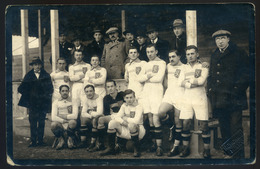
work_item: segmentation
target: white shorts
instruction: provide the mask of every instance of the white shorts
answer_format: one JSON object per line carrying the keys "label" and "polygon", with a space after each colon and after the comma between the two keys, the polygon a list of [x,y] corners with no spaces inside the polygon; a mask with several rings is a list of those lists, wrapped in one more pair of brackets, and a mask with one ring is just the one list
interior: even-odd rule
{"label": "white shorts", "polygon": [[181,108],[183,104],[183,92],[176,92],[168,90],[166,90],[165,94],[162,100],[162,102],[167,103],[173,105],[176,109],[181,110]]}
{"label": "white shorts", "polygon": [[208,120],[209,117],[208,112],[208,104],[207,97],[205,93],[192,93],[192,95],[188,92],[184,94],[184,103],[181,109],[180,118],[181,119],[192,119],[195,112],[195,116],[197,120]]}
{"label": "white shorts", "polygon": [[150,113],[154,114],[158,114],[159,108],[160,105],[163,97],[163,86],[161,84],[157,83],[146,83],[144,87],[143,95],[144,97],[142,101],[143,106],[144,110],[144,114]]}
{"label": "white shorts", "polygon": [[[128,139],[128,140],[131,139],[131,136],[129,128],[125,126],[122,126],[122,133],[119,135],[117,132],[117,136],[121,138]],[[139,135],[138,136],[140,141],[143,137],[144,137],[145,133],[146,132],[144,127],[143,125],[139,125],[139,129],[138,131]]]}

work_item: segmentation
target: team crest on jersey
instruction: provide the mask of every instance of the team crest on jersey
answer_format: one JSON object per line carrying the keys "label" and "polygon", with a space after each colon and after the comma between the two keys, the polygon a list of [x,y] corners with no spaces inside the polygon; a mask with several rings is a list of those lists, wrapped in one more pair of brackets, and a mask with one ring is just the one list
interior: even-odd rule
{"label": "team crest on jersey", "polygon": [[99,78],[101,76],[100,72],[96,72],[95,75],[95,79]]}
{"label": "team crest on jersey", "polygon": [[130,111],[130,118],[134,118],[135,116],[135,111]]}
{"label": "team crest on jersey", "polygon": [[196,69],[195,72],[194,76],[195,78],[199,78],[201,75],[202,70],[200,69]]}
{"label": "team crest on jersey", "polygon": [[181,70],[180,69],[176,69],[175,73],[174,74],[175,77],[178,78],[179,78]]}
{"label": "team crest on jersey", "polygon": [[154,65],[152,71],[152,73],[158,73],[159,69],[159,65]]}
{"label": "team crest on jersey", "polygon": [[136,74],[138,75],[140,73],[141,69],[141,67],[136,67]]}
{"label": "team crest on jersey", "polygon": [[87,110],[87,111],[90,115],[93,111],[96,112],[97,111],[97,107],[94,107]]}
{"label": "team crest on jersey", "polygon": [[68,106],[67,105],[68,113],[71,114],[72,114],[72,105]]}

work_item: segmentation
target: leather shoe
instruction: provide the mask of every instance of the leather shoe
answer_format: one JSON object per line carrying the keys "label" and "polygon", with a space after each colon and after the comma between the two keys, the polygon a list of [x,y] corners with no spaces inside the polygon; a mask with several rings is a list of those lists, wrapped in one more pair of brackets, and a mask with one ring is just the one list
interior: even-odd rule
{"label": "leather shoe", "polygon": [[179,154],[179,146],[173,146],[173,147],[167,155],[169,157],[175,156]]}
{"label": "leather shoe", "polygon": [[162,156],[163,155],[163,151],[161,147],[157,147],[156,152],[156,156]]}
{"label": "leather shoe", "polygon": [[210,153],[210,149],[204,149],[203,156],[205,159],[210,159],[211,157]]}
{"label": "leather shoe", "polygon": [[41,141],[40,141],[36,144],[39,146],[47,146],[47,144],[45,142]]}
{"label": "leather shoe", "polygon": [[182,152],[180,153],[180,157],[186,157],[190,155],[190,150],[189,146],[184,146]]}
{"label": "leather shoe", "polygon": [[27,146],[30,147],[36,147],[38,145],[34,142],[32,142]]}

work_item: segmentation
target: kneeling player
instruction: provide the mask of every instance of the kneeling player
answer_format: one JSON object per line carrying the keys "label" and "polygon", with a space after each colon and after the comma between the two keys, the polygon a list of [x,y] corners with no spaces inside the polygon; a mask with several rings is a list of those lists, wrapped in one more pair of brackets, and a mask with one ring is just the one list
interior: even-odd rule
{"label": "kneeling player", "polygon": [[169,115],[166,113],[173,109],[174,109],[175,134],[175,138],[173,147],[168,154],[168,156],[174,156],[178,154],[179,154],[179,145],[181,140],[182,122],[179,118],[182,103],[181,103],[184,91],[184,88],[180,87],[178,84],[178,79],[181,72],[183,63],[180,60],[180,54],[175,50],[173,50],[169,52],[169,62],[170,62],[167,66],[166,72],[167,76],[167,81],[168,81],[167,85],[167,89],[161,104],[159,108],[159,114],[161,121],[161,123],[167,123],[165,122],[169,120]]}
{"label": "kneeling player", "polygon": [[[78,105],[72,105],[72,102],[68,99],[69,95],[69,86],[65,85],[61,85],[59,89],[61,97],[60,99],[54,101],[52,105],[52,115],[51,113],[52,118],[51,129],[55,136],[55,139],[52,148],[61,149],[64,147],[65,143],[66,140],[68,148],[75,148],[77,139],[75,132],[76,125],[77,125],[76,121],[78,114],[77,110],[76,112],[74,107]],[[65,135],[66,131],[68,136],[66,139],[66,133]]]}
{"label": "kneeling player", "polygon": [[83,98],[82,102],[82,106],[83,106],[80,119],[81,121],[81,129],[80,127],[81,133],[81,142],[80,147],[82,147],[86,146],[86,131],[92,127],[92,132],[91,143],[87,150],[91,151],[95,147],[96,141],[98,134],[97,126],[98,124],[98,118],[103,115],[103,98],[99,96],[99,95],[95,93],[95,89],[93,85],[86,85],[84,88],[84,93],[85,91],[86,98]]}
{"label": "kneeling player", "polygon": [[183,70],[179,78],[179,85],[185,88],[183,99],[184,104],[183,104],[180,115],[180,119],[183,119],[183,129],[182,134],[183,146],[184,146],[183,150],[180,154],[181,157],[187,157],[190,153],[189,143],[191,134],[190,135],[191,120],[193,117],[194,113],[197,120],[199,120],[200,125],[202,132],[202,136],[204,144],[204,150],[203,154],[204,158],[210,158],[210,151],[209,147],[210,141],[210,135],[208,125],[208,103],[205,89],[204,85],[208,76],[208,68],[204,67],[198,60],[199,55],[197,47],[192,45],[186,48],[186,56],[189,63],[183,67]]}
{"label": "kneeling player", "polygon": [[143,109],[141,105],[136,101],[135,94],[131,89],[126,89],[124,98],[125,102],[121,107],[115,119],[110,121],[108,127],[108,132],[107,130],[109,144],[107,149],[100,154],[102,156],[111,154],[115,154],[115,139],[117,133],[117,136],[126,139],[130,139],[133,141],[134,145],[134,157],[139,157],[140,155],[140,145],[139,140],[143,138],[145,134],[145,130],[143,124]]}

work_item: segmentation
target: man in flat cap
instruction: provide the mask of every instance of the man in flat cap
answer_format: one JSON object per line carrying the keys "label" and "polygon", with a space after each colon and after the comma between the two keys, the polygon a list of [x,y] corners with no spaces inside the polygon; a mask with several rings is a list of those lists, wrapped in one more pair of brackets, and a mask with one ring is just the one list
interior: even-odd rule
{"label": "man in flat cap", "polygon": [[185,30],[185,26],[182,20],[180,19],[175,19],[173,22],[173,27],[172,25],[174,35],[173,40],[172,40],[170,45],[170,49],[175,50],[176,50],[180,53],[181,57],[181,59],[180,59],[182,63],[186,64],[187,62],[185,49],[187,44],[187,42]]}
{"label": "man in flat cap", "polygon": [[102,57],[101,60],[101,66],[106,68],[107,72],[107,78],[110,79],[122,79],[124,76],[124,72],[125,62],[127,58],[127,54],[125,42],[120,39],[119,40],[119,35],[118,28],[116,27],[110,27],[106,32],[110,39],[110,42],[106,44],[105,44]]}
{"label": "man in flat cap", "polygon": [[148,36],[150,40],[149,39],[148,44],[152,44],[156,45],[157,51],[158,49],[158,54],[159,58],[163,60],[167,63],[169,62],[168,55],[169,49],[169,45],[168,41],[164,40],[159,37],[158,36],[159,32],[158,34],[158,29],[153,25],[148,25],[146,31],[147,29],[146,33],[147,31],[147,36]]}
{"label": "man in flat cap", "polygon": [[[208,91],[209,97],[211,101],[213,115],[218,118],[221,129],[222,140],[223,142],[222,146],[224,150],[225,154],[234,158],[244,158],[244,146],[242,122],[242,110],[248,109],[246,91],[249,85],[249,58],[245,51],[241,49],[233,43],[230,40],[231,33],[226,30],[219,30],[212,34],[212,37],[215,41],[217,48],[211,57],[210,68],[208,82]],[[239,144],[228,144],[234,142]],[[227,147],[226,145],[232,145]]]}
{"label": "man in flat cap", "polygon": [[93,31],[93,36],[94,40],[89,44],[87,46],[87,50],[85,51],[87,51],[86,55],[87,53],[87,58],[91,58],[92,56],[96,55],[100,58],[98,59],[101,60],[102,55],[105,43],[104,38],[103,40],[103,35],[102,31],[99,27],[95,27]]}
{"label": "man in flat cap", "polygon": [[31,141],[29,147],[41,146],[45,144],[43,141],[45,122],[46,113],[50,112],[51,108],[52,100],[53,87],[50,75],[42,67],[43,64],[39,57],[34,57],[29,65],[32,66],[32,70],[27,73],[24,78],[22,82],[18,88],[18,92],[22,95],[19,101],[18,105],[29,109],[29,117]]}

